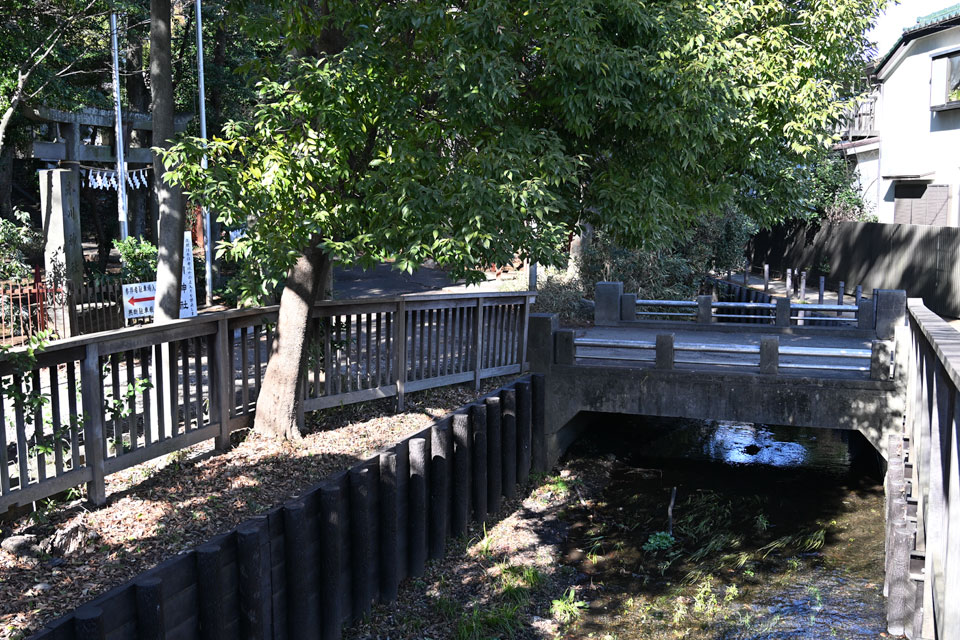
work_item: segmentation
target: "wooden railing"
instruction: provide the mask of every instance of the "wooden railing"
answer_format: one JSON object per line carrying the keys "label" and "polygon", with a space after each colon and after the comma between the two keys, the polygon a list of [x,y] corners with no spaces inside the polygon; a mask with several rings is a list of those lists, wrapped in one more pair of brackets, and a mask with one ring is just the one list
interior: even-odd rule
{"label": "wooden railing", "polygon": [[[216,439],[218,448],[228,447],[230,431],[250,426],[272,347],[277,307],[212,313],[163,325],[147,325],[56,341],[40,353],[31,371],[16,371],[10,362],[0,362],[0,375],[5,391],[0,408],[0,514],[14,504],[28,504],[86,482],[90,501],[105,502],[104,476],[209,439]],[[481,379],[524,371],[530,293],[495,293],[416,295],[382,299],[325,302],[313,308],[310,321],[310,344],[300,405],[302,412],[396,395],[401,410],[405,392],[471,381],[478,387]]]}

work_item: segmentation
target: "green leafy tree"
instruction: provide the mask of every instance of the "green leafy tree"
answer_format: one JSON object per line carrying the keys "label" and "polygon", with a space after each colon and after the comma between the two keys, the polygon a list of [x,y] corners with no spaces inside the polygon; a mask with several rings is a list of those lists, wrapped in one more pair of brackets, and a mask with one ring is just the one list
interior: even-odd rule
{"label": "green leafy tree", "polygon": [[[430,259],[469,279],[480,265],[505,262],[516,254],[559,265],[567,235],[581,220],[602,226],[620,246],[666,246],[705,213],[733,205],[759,221],[779,219],[796,208],[803,158],[829,140],[827,132],[846,106],[840,98],[857,76],[866,45],[863,35],[881,0],[841,0],[835,3],[798,3],[785,0],[665,0],[656,3],[604,0],[379,3],[333,0],[314,10],[315,2],[277,1],[257,25],[261,38],[282,37],[290,57],[262,80],[253,116],[227,125],[213,141],[185,140],[164,157],[170,178],[233,225],[247,225],[246,237],[220,248],[243,265],[242,284],[248,300],[265,299],[282,286],[276,350],[264,379],[257,429],[295,438],[298,378],[303,358],[308,308],[323,294],[321,284],[333,260],[364,265],[390,257],[404,270]],[[210,157],[210,170],[199,168],[204,153]]]}
{"label": "green leafy tree", "polygon": [[863,199],[863,195],[853,170],[841,153],[833,152],[822,152],[813,158],[808,167],[809,175],[809,187],[806,214],[798,217],[802,220],[816,220],[826,222],[861,221],[869,219],[875,213],[870,211]]}
{"label": "green leafy tree", "polygon": [[109,7],[105,0],[0,0],[0,23],[6,36],[0,48],[0,151],[5,146],[9,126],[21,104],[40,98],[51,104],[62,104],[82,96],[91,99],[96,92],[91,84],[80,79],[106,67],[110,46],[104,47],[104,23]]}
{"label": "green leafy tree", "polygon": [[13,211],[15,221],[0,219],[0,280],[25,278],[31,274],[29,260],[31,256],[36,256],[42,249],[42,239],[41,234],[31,228],[28,214],[18,210]]}

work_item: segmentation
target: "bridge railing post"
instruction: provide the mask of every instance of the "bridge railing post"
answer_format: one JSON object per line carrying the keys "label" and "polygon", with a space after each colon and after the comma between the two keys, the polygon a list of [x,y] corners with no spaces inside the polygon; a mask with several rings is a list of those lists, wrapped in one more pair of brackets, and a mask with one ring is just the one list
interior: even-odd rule
{"label": "bridge railing post", "polygon": [[875,318],[874,315],[874,301],[871,299],[860,299],[858,304],[857,319],[857,328],[861,330],[869,330],[874,329]]}
{"label": "bridge railing post", "polygon": [[534,373],[547,373],[554,360],[554,334],[559,328],[558,316],[554,314],[540,313],[530,313],[529,318],[528,359],[530,371]]}
{"label": "bridge railing post", "polygon": [[906,323],[906,292],[902,290],[875,290],[876,310],[876,326],[877,339],[888,340],[893,338],[895,328]]}
{"label": "bridge railing post", "polygon": [[791,301],[789,297],[776,298],[776,327],[789,327],[791,323]]}
{"label": "bridge railing post", "polygon": [[713,299],[712,295],[701,295],[697,297],[697,323],[702,324],[708,324],[713,322],[713,315],[712,311]]}
{"label": "bridge railing post", "polygon": [[674,368],[675,357],[674,340],[674,334],[660,334],[656,336],[655,357],[656,358],[655,365],[657,369],[669,370]]}
{"label": "bridge railing post", "polygon": [[873,380],[885,381],[890,379],[891,359],[891,349],[889,341],[875,340],[871,342],[870,377]]}
{"label": "bridge railing post", "polygon": [[636,317],[637,307],[636,309],[637,294],[622,294],[620,297],[620,305],[619,318],[621,322],[631,322],[636,320],[637,316]]}
{"label": "bridge railing post", "polygon": [[762,336],[760,346],[760,356],[759,365],[760,373],[766,375],[777,375],[779,366],[779,336]]}
{"label": "bridge railing post", "polygon": [[575,358],[575,351],[574,332],[570,329],[560,329],[553,334],[554,338],[554,363],[560,365],[570,365],[574,364]]}
{"label": "bridge railing post", "polygon": [[595,292],[595,316],[594,321],[596,326],[609,326],[618,324],[620,320],[621,297],[623,293],[623,282],[597,282]]}

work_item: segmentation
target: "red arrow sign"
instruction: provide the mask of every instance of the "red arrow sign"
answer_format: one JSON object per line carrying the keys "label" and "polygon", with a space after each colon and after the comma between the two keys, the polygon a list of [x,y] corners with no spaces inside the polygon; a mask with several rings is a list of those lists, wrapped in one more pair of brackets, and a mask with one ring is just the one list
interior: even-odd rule
{"label": "red arrow sign", "polygon": [[141,302],[154,301],[156,297],[149,297],[137,298],[131,297],[128,301],[131,305],[135,305],[137,303]]}

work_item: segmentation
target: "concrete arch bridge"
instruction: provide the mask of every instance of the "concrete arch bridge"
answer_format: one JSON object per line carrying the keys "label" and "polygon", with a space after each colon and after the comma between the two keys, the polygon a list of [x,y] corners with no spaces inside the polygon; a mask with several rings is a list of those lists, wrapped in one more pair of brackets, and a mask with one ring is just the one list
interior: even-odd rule
{"label": "concrete arch bridge", "polygon": [[886,590],[889,632],[923,639],[960,639],[960,412],[956,411],[960,392],[960,334],[902,290],[879,290],[851,305],[801,305],[786,298],[761,300],[741,292],[734,302],[722,302],[708,295],[693,301],[638,300],[636,295],[624,293],[622,283],[597,284],[594,327],[574,329],[560,327],[555,315],[530,315],[528,355],[532,371],[545,374],[545,448],[553,463],[583,431],[577,414],[588,412],[738,421],[859,431],[887,460]]}

